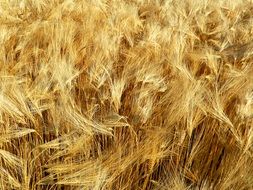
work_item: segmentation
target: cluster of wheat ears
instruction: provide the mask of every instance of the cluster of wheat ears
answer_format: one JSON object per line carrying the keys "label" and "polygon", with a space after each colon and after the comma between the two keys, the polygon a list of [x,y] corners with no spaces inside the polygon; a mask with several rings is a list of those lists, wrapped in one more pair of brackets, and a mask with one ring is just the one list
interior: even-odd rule
{"label": "cluster of wheat ears", "polygon": [[7,190],[171,190],[199,189],[236,190],[253,190],[253,3],[249,0],[0,0],[0,190]]}

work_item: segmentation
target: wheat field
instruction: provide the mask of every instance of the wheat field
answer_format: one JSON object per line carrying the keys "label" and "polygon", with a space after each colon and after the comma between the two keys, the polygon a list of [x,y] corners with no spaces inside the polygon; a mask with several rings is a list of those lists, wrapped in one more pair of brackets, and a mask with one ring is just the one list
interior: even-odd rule
{"label": "wheat field", "polygon": [[253,2],[249,0],[0,0],[0,186],[1,190],[209,190],[253,190]]}

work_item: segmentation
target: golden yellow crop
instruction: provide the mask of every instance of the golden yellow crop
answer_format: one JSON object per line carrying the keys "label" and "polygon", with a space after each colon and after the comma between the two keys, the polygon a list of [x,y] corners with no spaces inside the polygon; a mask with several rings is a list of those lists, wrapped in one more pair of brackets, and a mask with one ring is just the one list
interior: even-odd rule
{"label": "golden yellow crop", "polygon": [[253,190],[253,2],[249,0],[0,0],[0,190],[181,190],[217,190]]}

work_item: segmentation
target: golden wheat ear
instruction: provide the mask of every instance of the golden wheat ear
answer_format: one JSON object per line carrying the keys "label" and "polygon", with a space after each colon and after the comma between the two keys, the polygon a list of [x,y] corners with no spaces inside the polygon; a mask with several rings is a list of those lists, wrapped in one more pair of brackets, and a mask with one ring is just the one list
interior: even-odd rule
{"label": "golden wheat ear", "polygon": [[253,40],[252,36],[253,4],[251,0],[224,1],[194,0],[183,1],[179,0],[0,0],[0,190],[7,190],[130,190],[190,190],[194,189],[247,190],[253,189],[253,68],[252,60]]}

